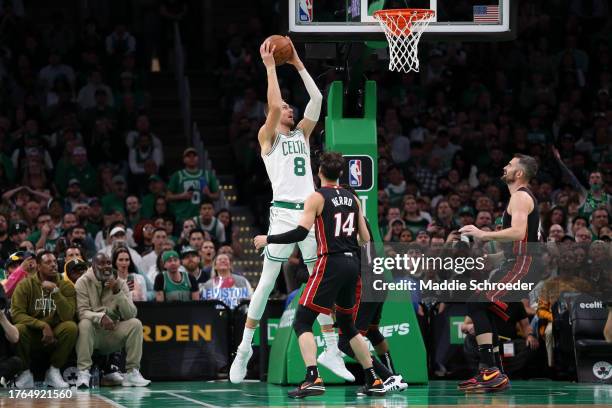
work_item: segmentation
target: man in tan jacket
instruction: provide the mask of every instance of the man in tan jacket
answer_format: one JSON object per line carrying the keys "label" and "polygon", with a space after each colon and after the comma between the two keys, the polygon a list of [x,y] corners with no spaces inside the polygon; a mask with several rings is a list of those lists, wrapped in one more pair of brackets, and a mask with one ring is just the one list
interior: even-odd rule
{"label": "man in tan jacket", "polygon": [[77,388],[85,388],[89,387],[90,374],[89,370],[92,364],[92,355],[95,349],[104,354],[120,351],[125,344],[127,354],[126,361],[127,375],[122,380],[122,386],[146,386],[151,382],[143,378],[139,371],[142,353],[143,335],[142,323],[136,318],[137,310],[131,299],[126,281],[118,277],[113,270],[110,257],[102,253],[95,256],[91,268],[75,283],[79,320],[79,336],[76,347],[77,355],[77,365],[79,370],[77,384]]}

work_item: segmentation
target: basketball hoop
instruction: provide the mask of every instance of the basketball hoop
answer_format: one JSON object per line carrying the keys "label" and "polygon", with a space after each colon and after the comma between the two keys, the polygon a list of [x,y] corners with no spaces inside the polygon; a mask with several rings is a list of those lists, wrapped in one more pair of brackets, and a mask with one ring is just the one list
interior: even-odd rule
{"label": "basketball hoop", "polygon": [[387,10],[377,10],[373,15],[383,29],[389,45],[390,60],[389,65],[389,70],[394,71],[402,71],[406,73],[412,71],[419,72],[418,47],[419,40],[422,34],[425,29],[433,19],[435,12],[429,9],[389,9]]}

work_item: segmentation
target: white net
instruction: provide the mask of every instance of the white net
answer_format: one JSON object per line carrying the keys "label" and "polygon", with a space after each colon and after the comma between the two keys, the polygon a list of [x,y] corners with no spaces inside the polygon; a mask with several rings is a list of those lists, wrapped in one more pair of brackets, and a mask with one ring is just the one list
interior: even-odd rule
{"label": "white net", "polygon": [[389,44],[389,51],[390,57],[389,70],[407,73],[411,71],[419,72],[418,45],[421,35],[430,22],[433,21],[434,14],[433,10],[414,9],[414,10],[407,9],[405,10],[382,10],[374,13],[374,18],[380,23]]}

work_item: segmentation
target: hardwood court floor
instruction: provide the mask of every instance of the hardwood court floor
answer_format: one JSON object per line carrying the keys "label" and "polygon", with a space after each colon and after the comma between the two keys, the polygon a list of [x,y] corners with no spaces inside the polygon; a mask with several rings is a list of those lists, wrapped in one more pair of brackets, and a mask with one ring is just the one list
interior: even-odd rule
{"label": "hardwood court floor", "polygon": [[349,406],[394,407],[416,406],[441,408],[462,406],[467,407],[479,406],[492,408],[519,407],[539,408],[544,407],[560,407],[567,408],[587,406],[591,408],[612,406],[612,385],[585,384],[545,381],[513,381],[511,389],[499,394],[473,395],[466,395],[456,390],[456,383],[448,381],[433,381],[427,386],[410,386],[406,392],[391,394],[383,398],[359,398],[355,396],[356,386],[328,386],[325,395],[301,400],[294,400],[287,398],[286,394],[290,387],[284,387],[258,382],[247,382],[239,385],[235,385],[225,382],[157,382],[146,388],[103,388],[97,391],[74,392],[71,399],[11,399],[8,390],[0,390],[0,407],[28,408],[33,407],[60,408],[96,408],[119,407],[133,408],[220,407],[302,407]]}

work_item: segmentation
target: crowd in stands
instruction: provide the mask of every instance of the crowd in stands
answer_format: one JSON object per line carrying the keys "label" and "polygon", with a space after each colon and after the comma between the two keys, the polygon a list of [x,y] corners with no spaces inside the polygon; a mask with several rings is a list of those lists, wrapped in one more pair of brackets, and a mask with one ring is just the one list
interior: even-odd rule
{"label": "crowd in stands", "polygon": [[[182,155],[183,169],[169,168],[162,141],[164,135],[157,134],[150,120],[151,96],[147,59],[138,34],[130,32],[130,24],[120,21],[105,28],[92,18],[72,26],[58,14],[48,31],[23,13],[16,15],[11,1],[4,1],[0,11],[0,278],[5,305],[0,322],[1,361],[10,355],[8,343],[15,343],[17,384],[19,388],[34,386],[30,364],[42,349],[52,349],[44,383],[58,388],[67,386],[59,371],[76,351],[80,385],[89,386],[93,350],[106,354],[126,350],[124,377],[115,370],[105,372],[107,382],[141,387],[150,383],[138,373],[142,351],[142,329],[134,302],[154,302],[217,299],[234,308],[240,300],[249,298],[252,290],[247,280],[232,268],[234,252],[239,251],[229,209],[214,210],[219,196],[219,182],[212,172],[203,169],[202,159],[194,148],[186,148]],[[175,18],[171,2],[161,1],[160,12],[163,18]]]}

